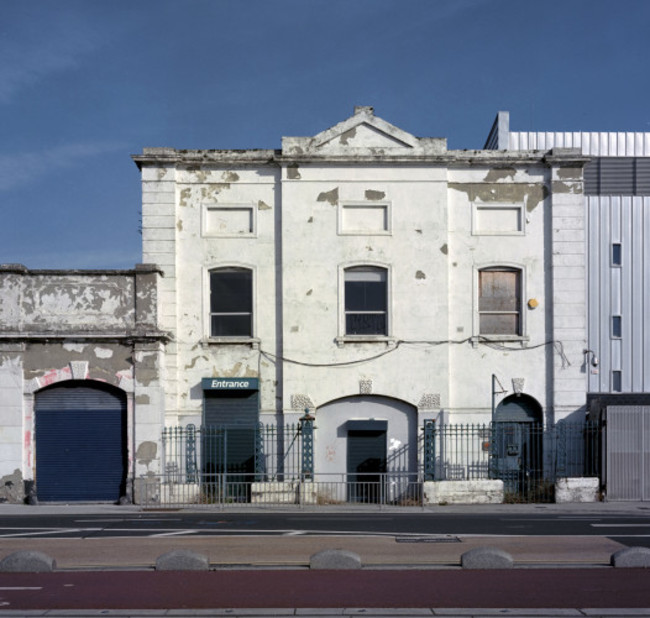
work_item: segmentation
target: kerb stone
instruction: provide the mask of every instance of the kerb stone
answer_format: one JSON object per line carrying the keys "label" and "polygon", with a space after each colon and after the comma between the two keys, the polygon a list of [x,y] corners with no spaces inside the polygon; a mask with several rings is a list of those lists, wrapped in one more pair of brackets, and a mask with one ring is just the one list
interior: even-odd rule
{"label": "kerb stone", "polygon": [[513,560],[511,555],[504,551],[496,548],[491,548],[485,547],[483,548],[475,548],[464,553],[461,557],[461,565],[463,569],[508,569],[513,567]]}
{"label": "kerb stone", "polygon": [[618,551],[613,554],[610,559],[610,564],[615,567],[624,568],[650,568],[650,548],[642,547],[630,547]]}
{"label": "kerb stone", "polygon": [[338,569],[361,569],[361,560],[359,554],[345,550],[324,550],[315,554],[310,557],[310,569],[327,569],[331,570]]}
{"label": "kerb stone", "polygon": [[15,552],[5,557],[0,563],[0,572],[27,572],[31,573],[44,572],[52,572],[56,567],[56,561],[48,555],[38,551],[30,551],[27,550]]}
{"label": "kerb stone", "polygon": [[207,556],[188,550],[173,550],[158,557],[156,561],[156,570],[165,571],[205,571],[209,570],[209,562]]}

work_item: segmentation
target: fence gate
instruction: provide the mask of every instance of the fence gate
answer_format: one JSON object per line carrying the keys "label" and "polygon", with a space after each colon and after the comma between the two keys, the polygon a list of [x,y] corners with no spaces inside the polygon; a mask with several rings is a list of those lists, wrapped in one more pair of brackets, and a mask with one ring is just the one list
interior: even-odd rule
{"label": "fence gate", "polygon": [[606,410],[606,481],[607,497],[609,501],[650,500],[650,406],[608,406]]}

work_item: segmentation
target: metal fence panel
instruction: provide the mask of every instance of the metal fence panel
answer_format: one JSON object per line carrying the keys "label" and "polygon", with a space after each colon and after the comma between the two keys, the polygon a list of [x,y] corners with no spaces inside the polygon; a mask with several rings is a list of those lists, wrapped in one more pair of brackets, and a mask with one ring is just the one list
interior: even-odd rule
{"label": "metal fence panel", "polygon": [[560,477],[600,476],[601,426],[595,423],[560,423],[548,426],[532,423],[442,424],[426,421],[419,442],[421,472],[380,472],[354,477],[347,474],[321,474],[313,469],[313,426],[311,422],[276,426],[271,424],[250,428],[222,426],[165,428],[162,437],[164,472],[160,477],[142,477],[139,500],[144,504],[174,506],[202,505],[225,508],[231,505],[297,506],[346,504],[403,505],[417,506],[423,504],[423,481],[464,481],[503,479],[506,502],[548,502],[554,499],[554,483]]}

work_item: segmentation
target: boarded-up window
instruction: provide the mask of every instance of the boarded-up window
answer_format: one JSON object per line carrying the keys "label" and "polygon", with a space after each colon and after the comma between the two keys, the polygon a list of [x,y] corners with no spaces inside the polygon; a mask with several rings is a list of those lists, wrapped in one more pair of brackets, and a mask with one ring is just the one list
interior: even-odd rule
{"label": "boarded-up window", "polygon": [[243,336],[248,337],[252,336],[252,271],[241,268],[225,268],[210,272],[211,337]]}
{"label": "boarded-up window", "polygon": [[387,335],[387,269],[374,267],[353,267],[345,270],[345,311],[346,335]]}
{"label": "boarded-up window", "polygon": [[521,270],[497,267],[479,271],[479,333],[485,335],[521,335]]}

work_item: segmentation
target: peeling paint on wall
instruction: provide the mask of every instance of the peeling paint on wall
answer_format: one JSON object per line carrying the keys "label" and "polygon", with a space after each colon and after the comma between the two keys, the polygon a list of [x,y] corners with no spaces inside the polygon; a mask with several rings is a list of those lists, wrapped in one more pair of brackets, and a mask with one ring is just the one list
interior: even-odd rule
{"label": "peeling paint on wall", "polygon": [[188,202],[191,198],[191,188],[187,187],[189,188],[182,189],[180,192],[179,197],[179,206],[183,207],[187,207]]}
{"label": "peeling paint on wall", "polygon": [[79,354],[83,354],[86,346],[83,344],[67,343],[63,343],[63,348],[65,351],[79,353]]}
{"label": "peeling paint on wall", "polygon": [[328,192],[322,192],[318,195],[317,200],[319,202],[327,202],[334,206],[338,204],[338,198],[339,200],[338,191],[338,187]]}
{"label": "peeling paint on wall", "polygon": [[445,254],[443,255],[448,255],[448,246],[445,242],[440,248],[441,253]]}
{"label": "peeling paint on wall", "polygon": [[97,347],[94,350],[95,356],[98,358],[111,358],[114,354],[113,350],[105,348]]}
{"label": "peeling paint on wall", "polygon": [[176,225],[177,231],[182,232],[183,230],[183,225],[182,220],[179,219]]}
{"label": "peeling paint on wall", "polygon": [[465,193],[471,202],[479,200],[486,203],[493,202],[518,203],[525,203],[528,213],[533,210],[550,194],[547,186],[536,183],[448,183],[450,189]]}
{"label": "peeling paint on wall", "polygon": [[14,474],[6,475],[0,478],[0,502],[6,502],[15,504],[23,502],[25,497],[24,492],[24,486],[22,474],[19,469],[15,469],[13,473]]}
{"label": "peeling paint on wall", "polygon": [[516,173],[516,169],[509,167],[507,168],[497,168],[489,170],[484,179],[485,182],[490,183],[495,182],[500,180],[504,180],[513,179]]}
{"label": "peeling paint on wall", "polygon": [[291,164],[287,166],[287,178],[290,179],[299,179],[302,177],[301,176],[299,172],[299,166],[296,164]]}
{"label": "peeling paint on wall", "polygon": [[376,201],[383,200],[385,197],[385,192],[381,191],[371,190],[366,190],[365,193],[365,198],[368,200],[372,201]]}
{"label": "peeling paint on wall", "polygon": [[149,466],[154,459],[155,461],[157,454],[157,443],[149,441],[141,442],[137,448],[136,453],[136,459],[139,464]]}
{"label": "peeling paint on wall", "polygon": [[236,172],[229,171],[225,171],[222,175],[222,179],[227,183],[234,182],[238,181],[240,177],[239,176]]}
{"label": "peeling paint on wall", "polygon": [[356,137],[356,127],[352,127],[352,128],[345,132],[340,135],[339,140],[340,145],[349,145],[349,141]]}
{"label": "peeling paint on wall", "polygon": [[427,279],[426,278],[426,274],[419,270],[417,272],[416,270],[415,278],[419,280]]}
{"label": "peeling paint on wall", "polygon": [[218,201],[217,197],[222,191],[229,190],[231,187],[230,183],[211,183],[201,188],[201,200],[205,202],[206,201],[211,201],[216,202]]}
{"label": "peeling paint on wall", "polygon": [[135,397],[135,403],[139,405],[146,405],[150,404],[150,399],[149,395],[145,394],[140,394]]}
{"label": "peeling paint on wall", "polygon": [[583,194],[583,186],[582,182],[572,182],[552,181],[552,189],[553,193],[568,194],[566,193],[575,194]]}
{"label": "peeling paint on wall", "polygon": [[561,167],[557,169],[557,175],[559,179],[567,179],[582,180],[583,176],[583,167]]}
{"label": "peeling paint on wall", "polygon": [[262,211],[271,209],[271,207],[262,200],[259,200],[258,203],[258,210]]}

